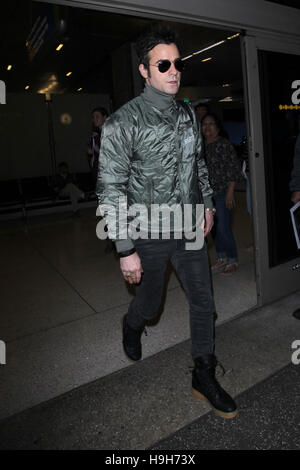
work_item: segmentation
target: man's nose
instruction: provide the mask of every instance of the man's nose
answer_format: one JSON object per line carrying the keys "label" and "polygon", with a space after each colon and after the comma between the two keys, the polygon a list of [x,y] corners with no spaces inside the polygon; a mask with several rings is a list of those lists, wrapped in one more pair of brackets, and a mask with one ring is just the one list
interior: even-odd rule
{"label": "man's nose", "polygon": [[171,66],[169,70],[169,74],[172,75],[177,75],[178,73],[178,71],[175,66],[173,62],[172,61]]}

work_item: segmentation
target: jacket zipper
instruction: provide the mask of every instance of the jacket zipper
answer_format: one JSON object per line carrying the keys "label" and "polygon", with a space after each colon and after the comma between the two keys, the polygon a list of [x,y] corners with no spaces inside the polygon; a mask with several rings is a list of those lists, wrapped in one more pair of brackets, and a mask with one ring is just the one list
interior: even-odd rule
{"label": "jacket zipper", "polygon": [[181,163],[181,159],[179,143],[178,136],[178,129],[180,122],[180,118],[178,118],[175,129],[175,147],[176,151],[177,167],[177,173],[179,181],[180,192],[182,203],[183,204],[185,203],[185,199],[183,195],[183,187],[182,182],[180,165]]}

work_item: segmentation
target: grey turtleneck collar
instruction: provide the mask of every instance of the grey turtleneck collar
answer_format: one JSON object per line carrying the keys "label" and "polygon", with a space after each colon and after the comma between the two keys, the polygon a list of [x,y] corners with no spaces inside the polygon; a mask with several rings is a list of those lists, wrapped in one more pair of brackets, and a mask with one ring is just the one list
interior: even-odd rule
{"label": "grey turtleneck collar", "polygon": [[174,97],[174,96],[163,92],[158,90],[150,85],[146,84],[141,96],[148,104],[157,108],[161,111],[165,111],[171,108],[174,102],[175,102]]}

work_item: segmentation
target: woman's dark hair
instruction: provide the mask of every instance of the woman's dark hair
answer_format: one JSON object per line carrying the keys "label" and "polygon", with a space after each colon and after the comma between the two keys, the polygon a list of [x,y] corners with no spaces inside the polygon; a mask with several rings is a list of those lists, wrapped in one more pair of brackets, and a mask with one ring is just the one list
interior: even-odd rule
{"label": "woman's dark hair", "polygon": [[161,25],[156,25],[151,27],[151,29],[147,31],[138,38],[136,44],[136,50],[139,62],[139,64],[143,64],[149,72],[149,58],[148,54],[153,48],[159,44],[164,44],[168,45],[177,43],[177,35],[168,27]]}

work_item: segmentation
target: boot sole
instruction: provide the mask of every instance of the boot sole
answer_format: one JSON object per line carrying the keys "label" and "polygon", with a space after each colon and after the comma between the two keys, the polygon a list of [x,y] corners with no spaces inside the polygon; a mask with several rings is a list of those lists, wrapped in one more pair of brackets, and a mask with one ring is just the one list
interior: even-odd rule
{"label": "boot sole", "polygon": [[196,397],[208,403],[212,408],[217,415],[223,418],[228,419],[232,419],[236,417],[238,413],[238,410],[232,411],[234,412],[229,412],[227,413],[220,410],[214,407],[208,399],[202,394],[196,390],[197,389],[192,388],[192,392],[194,395]]}

